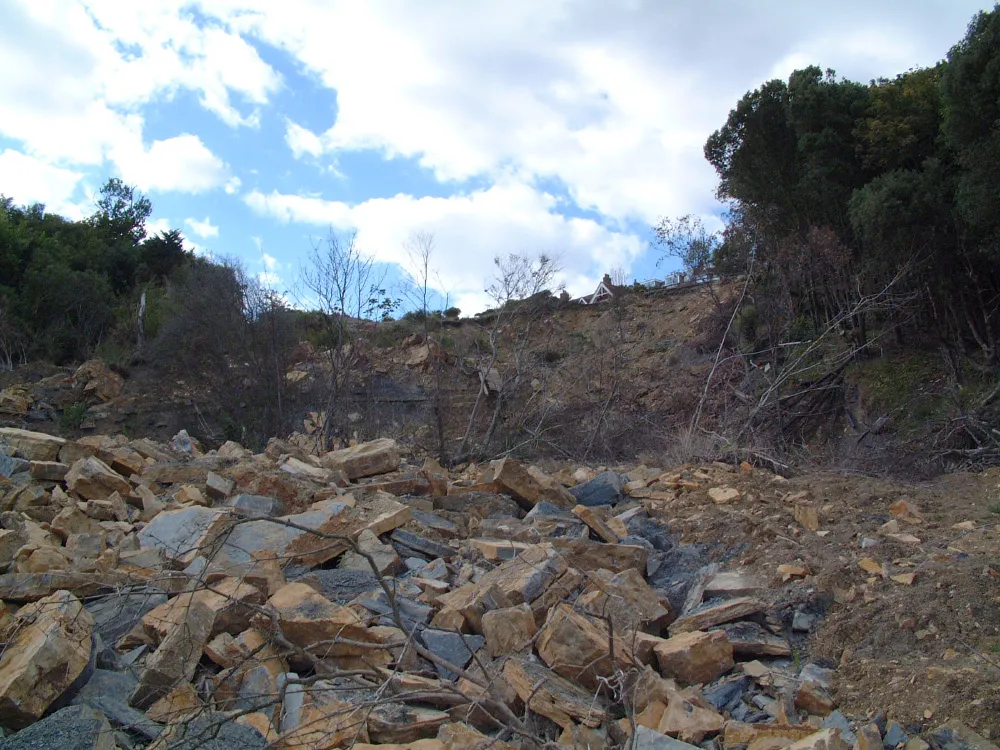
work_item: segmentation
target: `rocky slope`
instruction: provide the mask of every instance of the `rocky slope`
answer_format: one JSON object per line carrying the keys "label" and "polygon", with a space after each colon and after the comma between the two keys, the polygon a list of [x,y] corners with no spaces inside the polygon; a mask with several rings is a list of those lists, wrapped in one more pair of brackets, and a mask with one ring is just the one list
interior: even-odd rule
{"label": "rocky slope", "polygon": [[448,472],[431,461],[411,466],[391,439],[314,456],[307,439],[274,440],[257,456],[231,442],[207,453],[183,432],[168,443],[98,435],[73,441],[6,427],[0,432],[0,596],[3,600],[0,667],[0,748],[71,745],[90,748],[338,748],[389,745],[423,750],[560,745],[577,747],[708,748],[846,748],[989,748],[1000,731],[1000,517],[996,516],[1000,474],[954,475],[934,485],[910,486],[827,474],[786,480],[748,465],[589,467],[566,465],[524,466],[510,459]]}

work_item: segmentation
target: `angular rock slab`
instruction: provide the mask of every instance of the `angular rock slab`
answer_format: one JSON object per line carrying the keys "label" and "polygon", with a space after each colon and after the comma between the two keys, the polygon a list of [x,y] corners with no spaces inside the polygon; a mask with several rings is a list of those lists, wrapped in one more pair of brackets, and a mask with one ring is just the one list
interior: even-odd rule
{"label": "angular rock slab", "polygon": [[395,441],[391,439],[380,439],[325,454],[321,460],[324,468],[343,471],[351,481],[358,478],[388,473],[396,470],[400,464],[399,452]]}
{"label": "angular rock slab", "polygon": [[198,507],[196,506],[173,511],[165,511],[156,515],[138,534],[140,547],[144,549],[153,547],[162,549],[168,559],[182,566],[189,565],[197,557],[206,553],[232,518],[232,514],[229,510]]}
{"label": "angular rock slab", "polygon": [[4,443],[11,446],[26,459],[30,461],[56,461],[60,450],[67,441],[64,439],[36,432],[14,428],[0,428],[0,444]]}
{"label": "angular rock slab", "polygon": [[0,661],[0,724],[16,728],[23,727],[39,720],[49,708],[73,683],[89,664],[92,647],[93,619],[75,596],[67,591],[58,591],[23,608],[15,616],[21,627],[16,626]]}

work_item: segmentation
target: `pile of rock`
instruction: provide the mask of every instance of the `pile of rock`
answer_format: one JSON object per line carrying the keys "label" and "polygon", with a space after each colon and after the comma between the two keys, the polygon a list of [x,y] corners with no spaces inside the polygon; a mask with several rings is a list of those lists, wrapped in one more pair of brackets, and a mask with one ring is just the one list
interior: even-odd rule
{"label": "pile of rock", "polygon": [[[667,473],[641,468],[624,477],[614,472],[551,475],[508,459],[451,475],[432,461],[409,467],[391,439],[313,456],[302,443],[274,440],[257,456],[230,442],[208,453],[183,432],[168,445],[103,435],[73,442],[17,429],[0,429],[0,599],[0,641],[0,724],[9,734],[0,747],[173,748],[334,748],[401,745],[421,750],[539,747],[548,741],[570,746],[682,750],[690,745],[757,750],[928,747],[893,724],[853,724],[837,711],[830,689],[833,671],[814,664],[798,665],[766,591],[746,575],[688,559],[659,518],[655,508],[672,492],[734,470],[728,467]],[[937,748],[990,745],[963,726],[943,727],[929,739]],[[731,503],[740,491],[721,485],[708,491],[705,502]]]}

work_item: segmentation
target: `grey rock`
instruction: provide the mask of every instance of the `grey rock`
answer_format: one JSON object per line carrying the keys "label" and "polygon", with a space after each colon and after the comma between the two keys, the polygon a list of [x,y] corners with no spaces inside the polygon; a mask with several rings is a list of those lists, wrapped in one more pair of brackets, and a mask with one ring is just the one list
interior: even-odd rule
{"label": "grey rock", "polygon": [[702,693],[705,699],[718,711],[728,710],[740,703],[744,696],[754,684],[752,678],[745,676],[738,676],[712,685],[703,689]]}
{"label": "grey rock", "polygon": [[438,558],[450,557],[456,554],[456,550],[420,536],[397,528],[391,535],[391,540],[401,558],[413,556],[423,557],[428,561]]}
{"label": "grey rock", "polygon": [[9,478],[18,473],[28,471],[30,467],[30,462],[24,459],[15,457],[0,453],[0,476]]}
{"label": "grey rock", "polygon": [[833,678],[835,673],[833,669],[825,668],[813,663],[809,663],[803,666],[799,674],[799,680],[802,682],[811,682],[816,684],[825,689],[831,689]]}
{"label": "grey rock", "polygon": [[111,727],[107,719],[99,712],[88,706],[69,706],[58,711],[7,738],[0,741],[0,750],[50,750],[55,747],[61,750],[114,750],[115,746]]}
{"label": "grey rock", "polygon": [[[430,620],[434,612],[433,608],[409,598],[396,594],[396,604],[406,629],[425,626]],[[382,624],[393,626],[398,626],[392,619],[392,609],[384,592],[379,591],[378,596],[356,600],[358,604],[377,614],[383,615]]]}
{"label": "grey rock", "polygon": [[633,750],[696,750],[697,746],[689,744],[640,725],[636,727],[635,741],[633,745]]}
{"label": "grey rock", "polygon": [[810,632],[820,618],[816,615],[798,611],[793,615],[792,630],[799,632]]}
{"label": "grey rock", "polygon": [[934,750],[993,750],[997,746],[965,725],[956,722],[954,723],[947,723],[937,728],[926,737]]}
{"label": "grey rock", "polygon": [[909,737],[900,724],[894,721],[889,723],[884,734],[883,741],[883,746],[888,750],[892,750],[902,744],[908,743]]}
{"label": "grey rock", "polygon": [[651,586],[664,594],[668,599],[674,611],[679,612],[683,610],[690,586],[706,563],[707,557],[704,546],[699,545],[678,545],[664,553],[660,566],[648,581]]}
{"label": "grey rock", "polygon": [[525,516],[525,520],[533,520],[537,518],[553,518],[570,521],[579,520],[568,511],[546,501],[541,501],[534,506]]}
{"label": "grey rock", "polygon": [[481,517],[510,516],[520,518],[524,513],[513,499],[505,495],[492,493],[478,492],[448,494],[447,496],[433,498],[433,506],[436,510],[474,514]]}
{"label": "grey rock", "polygon": [[163,744],[163,750],[264,750],[267,744],[264,737],[256,730],[249,726],[237,724],[230,718],[221,714],[203,713],[186,724],[179,725],[171,731],[169,736]]}
{"label": "grey rock", "polygon": [[360,596],[379,589],[380,585],[377,576],[371,571],[340,568],[332,569],[318,569],[307,574],[298,580],[317,583],[323,596],[331,601],[342,603],[348,602]]}
{"label": "grey rock", "polygon": [[281,674],[278,679],[279,694],[284,690],[284,699],[282,703],[282,712],[279,725],[279,733],[286,733],[300,724],[302,710],[304,706],[305,686],[294,682],[289,685],[289,680],[298,680],[298,674],[292,672]]}
{"label": "grey rock", "polygon": [[450,573],[446,563],[439,558],[431,562],[422,564],[415,572],[419,577],[431,580],[446,580]]}
{"label": "grey rock", "polygon": [[866,549],[878,546],[880,544],[879,540],[871,538],[862,538],[860,541],[860,545],[862,549]]}
{"label": "grey rock", "polygon": [[138,534],[141,548],[162,548],[169,558],[179,558],[190,553],[204,534],[219,517],[221,510],[196,506],[156,515]]}
{"label": "grey rock", "polygon": [[413,520],[427,528],[449,538],[457,537],[460,531],[458,525],[448,519],[433,513],[413,508],[411,512]]}
{"label": "grey rock", "polygon": [[668,527],[654,519],[644,516],[638,516],[629,520],[627,527],[630,536],[638,536],[646,540],[657,550],[661,552],[667,552],[676,546],[675,542]]}
{"label": "grey rock", "polygon": [[614,505],[624,499],[624,483],[621,476],[617,472],[606,471],[588,482],[574,487],[569,490],[576,499],[578,503],[589,507],[605,505]]}
{"label": "grey rock", "polygon": [[[478,635],[467,635],[446,631],[427,628],[419,635],[425,647],[439,657],[452,664],[463,669],[470,662],[475,651],[482,647],[485,641],[485,637]],[[434,664],[440,677],[447,680],[453,680],[457,678],[456,674],[440,665]]]}
{"label": "grey rock", "polygon": [[283,515],[285,511],[284,503],[279,499],[267,496],[242,493],[231,498],[226,504],[234,508],[239,515],[249,517],[275,517]]}
{"label": "grey rock", "polygon": [[[251,563],[251,552],[266,550],[271,550],[280,556],[284,555],[286,548],[299,538],[310,534],[310,532],[272,522],[265,518],[236,525],[226,537],[215,558],[217,565],[227,561],[233,564]],[[319,508],[313,508],[302,513],[282,516],[282,519],[306,529],[319,529],[346,510],[347,506],[340,502],[325,504]]]}
{"label": "grey rock", "polygon": [[87,706],[104,714],[113,726],[135,734],[151,741],[160,735],[162,728],[139,711],[128,705],[128,699],[139,682],[132,674],[97,669],[88,682],[72,701],[72,705]]}
{"label": "grey rock", "polygon": [[115,593],[85,602],[85,608],[94,619],[94,632],[98,634],[107,646],[113,648],[120,638],[132,630],[148,612],[167,601],[167,595],[159,589],[148,586],[128,586]]}
{"label": "grey rock", "polygon": [[408,571],[419,571],[429,562],[421,558],[409,556],[402,561]]}
{"label": "grey rock", "polygon": [[823,729],[834,728],[840,729],[841,739],[846,743],[848,747],[853,747],[857,741],[857,737],[853,730],[849,721],[839,710],[835,710],[824,719],[822,726]]}

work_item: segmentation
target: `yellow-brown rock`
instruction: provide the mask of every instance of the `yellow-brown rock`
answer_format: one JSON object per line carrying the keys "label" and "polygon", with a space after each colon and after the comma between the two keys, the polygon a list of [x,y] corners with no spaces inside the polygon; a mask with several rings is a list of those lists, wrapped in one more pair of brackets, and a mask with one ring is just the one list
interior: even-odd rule
{"label": "yellow-brown rock", "polygon": [[321,458],[322,466],[327,469],[343,471],[350,480],[392,472],[400,466],[400,455],[395,441],[391,439],[380,439],[340,450],[329,452]]}
{"label": "yellow-brown rock", "polygon": [[11,728],[21,728],[43,717],[51,704],[72,684],[88,664],[91,655],[93,619],[73,594],[61,590],[24,607],[17,612],[4,637],[7,644],[0,659],[0,723]]}
{"label": "yellow-brown rock", "polygon": [[[334,656],[361,656],[372,650],[356,643],[377,643],[377,639],[369,632],[361,618],[351,609],[329,601],[305,583],[291,583],[282,588],[267,600],[267,607],[272,610],[283,635],[292,643],[308,650],[319,658]],[[266,617],[257,614],[256,620],[265,631],[269,624]],[[354,641],[352,644],[341,642],[345,640]]]}
{"label": "yellow-brown rock", "polygon": [[538,631],[530,605],[522,604],[516,607],[494,610],[485,613],[482,617],[482,630],[492,657],[508,656],[531,648],[532,639]]}
{"label": "yellow-brown rock", "polygon": [[616,632],[644,630],[656,635],[673,620],[673,614],[669,601],[653,589],[638,570],[630,569],[618,573],[601,569],[588,573],[589,583],[576,602],[577,609],[597,617],[610,617]]}
{"label": "yellow-brown rock", "polygon": [[120,475],[99,459],[95,457],[81,458],[74,463],[65,477],[68,489],[87,499],[103,500],[108,498],[114,491],[125,497],[131,490],[131,485]]}
{"label": "yellow-brown rock", "polygon": [[542,660],[557,674],[590,689],[598,687],[600,677],[610,677],[619,667],[626,668],[632,665],[632,660],[620,638],[615,639],[615,656],[609,655],[609,630],[608,623],[576,611],[569,603],[561,603],[552,609],[536,640],[536,649]]}
{"label": "yellow-brown rock", "polygon": [[541,482],[519,463],[513,459],[505,458],[492,463],[481,481],[495,484],[505,493],[510,495],[523,509],[530,510],[538,503],[544,501],[565,509],[571,509],[578,503],[571,493],[553,480],[551,484],[546,485]]}
{"label": "yellow-brown rock", "polygon": [[5,443],[15,449],[21,456],[30,461],[56,461],[60,450],[66,443],[65,439],[41,433],[15,428],[0,428],[0,443]]}
{"label": "yellow-brown rock", "polygon": [[660,670],[665,677],[673,677],[687,684],[706,684],[734,667],[733,648],[723,631],[694,631],[679,634],[663,641],[654,647]]}

